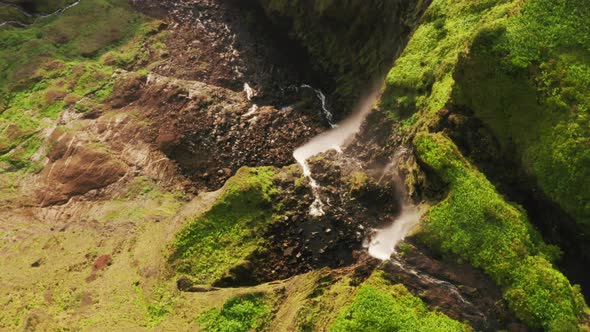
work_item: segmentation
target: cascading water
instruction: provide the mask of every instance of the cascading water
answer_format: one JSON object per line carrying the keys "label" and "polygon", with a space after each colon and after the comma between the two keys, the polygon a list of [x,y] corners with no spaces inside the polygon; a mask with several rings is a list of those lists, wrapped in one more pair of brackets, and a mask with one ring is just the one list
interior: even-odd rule
{"label": "cascading water", "polygon": [[307,161],[311,157],[330,150],[334,150],[341,152],[342,147],[349,143],[350,138],[359,131],[364,120],[379,96],[379,90],[375,89],[370,95],[364,98],[350,117],[337,126],[336,125],[330,130],[315,137],[307,143],[295,150],[293,156],[303,169],[304,176],[308,178],[314,195],[315,199],[310,208],[309,215],[316,216],[321,216],[325,214],[323,209],[324,205],[320,195],[320,186],[313,177]]}
{"label": "cascading water", "polygon": [[407,154],[408,150],[403,147],[398,149],[390,163],[385,168],[379,182],[380,182],[388,175],[392,175],[399,191],[401,199],[400,204],[402,207],[401,212],[391,225],[382,229],[376,230],[370,240],[365,246],[372,257],[383,260],[389,260],[392,255],[396,253],[395,249],[398,243],[404,239],[420,221],[420,214],[417,208],[404,200],[407,196],[405,191],[398,172],[400,159],[402,161],[402,156]]}
{"label": "cascading water", "polygon": [[337,126],[334,122],[333,118],[333,114],[327,109],[326,101],[326,97],[322,91],[311,86],[307,84],[303,84],[300,88],[305,88],[313,90],[316,94],[321,103],[322,111],[325,117],[329,124],[332,128],[336,128]]}
{"label": "cascading water", "polygon": [[376,231],[368,245],[367,245],[369,254],[376,259],[387,260],[395,253],[395,248],[398,243],[405,238],[408,233],[419,223],[420,215],[416,207],[407,205],[402,208],[402,212],[390,226]]}
{"label": "cascading water", "polygon": [[[304,176],[308,178],[314,197],[314,201],[310,207],[309,212],[311,216],[319,217],[325,214],[324,209],[325,205],[321,197],[321,188],[318,182],[314,179],[310,168],[307,162],[309,158],[330,150],[341,152],[343,147],[347,145],[351,139],[360,129],[361,125],[379,96],[380,89],[376,89],[361,101],[351,116],[338,125],[334,125],[332,129],[315,137],[309,142],[295,150],[293,156],[302,168]],[[418,224],[420,217],[416,208],[407,204],[403,204],[402,212],[392,225],[381,230],[377,230],[367,246],[370,256],[387,261],[395,251],[395,246]],[[395,168],[399,156],[395,155],[393,163],[388,168]],[[325,96],[322,100],[325,107]]]}

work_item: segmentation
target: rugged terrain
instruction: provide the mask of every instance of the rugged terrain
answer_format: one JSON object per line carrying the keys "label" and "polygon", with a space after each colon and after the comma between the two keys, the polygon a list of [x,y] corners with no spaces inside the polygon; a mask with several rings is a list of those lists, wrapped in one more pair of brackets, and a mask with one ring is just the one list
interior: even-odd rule
{"label": "rugged terrain", "polygon": [[[590,331],[588,296],[590,276],[584,267],[590,260],[590,135],[588,117],[590,100],[590,7],[582,0],[373,1],[287,0],[233,1],[209,0],[156,1],[130,0],[32,1],[0,0],[0,287],[0,330],[51,330],[360,331]],[[347,119],[359,119],[359,130],[341,144],[298,164],[293,151]],[[410,206],[420,220],[388,260],[369,256],[378,229],[401,223]]]}

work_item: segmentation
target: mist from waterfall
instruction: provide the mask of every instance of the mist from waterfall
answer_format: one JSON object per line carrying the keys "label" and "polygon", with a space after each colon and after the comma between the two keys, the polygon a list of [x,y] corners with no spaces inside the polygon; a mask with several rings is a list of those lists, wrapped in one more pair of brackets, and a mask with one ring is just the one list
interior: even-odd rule
{"label": "mist from waterfall", "polygon": [[416,207],[410,206],[409,205],[403,207],[400,214],[390,226],[376,231],[367,246],[369,254],[373,257],[382,260],[388,260],[396,252],[395,249],[398,243],[404,239],[407,235],[420,221],[420,215]]}

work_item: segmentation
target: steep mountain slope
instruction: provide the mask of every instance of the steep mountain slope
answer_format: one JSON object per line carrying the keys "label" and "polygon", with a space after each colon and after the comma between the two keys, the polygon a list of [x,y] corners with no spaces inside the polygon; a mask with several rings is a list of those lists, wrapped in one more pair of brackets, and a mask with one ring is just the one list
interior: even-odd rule
{"label": "steep mountain slope", "polygon": [[[581,331],[590,329],[589,311],[584,300],[590,277],[582,267],[588,261],[590,164],[588,110],[590,33],[585,23],[590,16],[585,1],[509,0],[356,1],[306,0],[218,1],[83,0],[79,1],[1,1],[0,56],[0,330],[51,330],[358,331]],[[320,152],[302,161],[294,151],[300,147]],[[381,261],[368,255],[376,245],[391,259]],[[407,239],[388,248],[389,238],[403,238]]]}

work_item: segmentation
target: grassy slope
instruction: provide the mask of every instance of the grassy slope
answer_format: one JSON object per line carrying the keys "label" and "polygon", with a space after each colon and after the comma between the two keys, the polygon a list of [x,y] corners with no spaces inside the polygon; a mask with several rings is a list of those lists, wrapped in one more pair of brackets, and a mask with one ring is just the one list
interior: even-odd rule
{"label": "grassy slope", "polygon": [[531,226],[525,214],[520,207],[509,204],[495,190],[492,184],[466,161],[451,141],[441,134],[419,134],[415,140],[418,154],[423,162],[437,173],[450,187],[450,192],[443,201],[431,208],[424,220],[425,231],[421,239],[430,246],[455,255],[486,271],[503,289],[505,298],[513,312],[531,327],[543,327],[553,331],[575,330],[578,320],[584,314],[585,304],[579,288],[571,286],[568,280],[559,272],[553,268],[550,262],[555,254],[555,248],[547,247],[542,241],[539,235]]}
{"label": "grassy slope", "polygon": [[268,325],[272,316],[272,312],[271,308],[272,302],[264,293],[255,293],[234,297],[225,302],[221,309],[214,308],[208,311],[199,317],[198,321],[203,328],[203,331],[214,332],[225,332],[232,331],[236,332],[243,331],[260,331]]}
{"label": "grassy slope", "polygon": [[[445,253],[454,254],[485,270],[504,290],[504,294],[514,312],[529,325],[550,330],[575,329],[585,305],[577,289],[571,287],[566,278],[553,268],[548,259],[550,255],[530,225],[524,212],[506,202],[480,173],[467,163],[449,140],[439,135],[424,134],[437,126],[439,110],[465,104],[471,107],[505,144],[516,144],[524,168],[536,177],[546,193],[565,208],[570,204],[576,208],[568,210],[582,224],[586,223],[582,212],[587,206],[588,187],[579,185],[588,182],[587,115],[584,107],[587,63],[583,44],[587,37],[586,26],[569,15],[584,17],[587,6],[578,1],[571,2],[486,0],[476,1],[434,0],[405,50],[388,75],[382,105],[402,121],[402,134],[410,137],[421,132],[414,141],[419,158],[450,186],[450,193],[443,201],[433,207],[425,218],[424,236],[429,244]],[[542,54],[563,54],[563,47],[567,49],[565,60],[543,59]]]}
{"label": "grassy slope", "polygon": [[535,178],[545,194],[575,218],[583,230],[590,231],[590,192],[586,189],[590,184],[589,122],[588,118],[590,73],[590,57],[587,46],[590,42],[590,30],[585,22],[590,16],[589,8],[584,1],[557,2],[545,0],[513,1],[457,1],[435,0],[425,15],[424,22],[419,26],[405,51],[389,74],[383,104],[405,116],[407,125],[418,123],[414,128],[420,128],[422,124],[428,125],[436,121],[436,112],[445,107],[467,106],[491,128],[507,152],[516,149],[518,159],[526,171]]}
{"label": "grassy slope", "polygon": [[99,103],[108,98],[112,88],[111,75],[117,68],[125,68],[140,60],[148,54],[141,46],[148,35],[159,25],[132,11],[124,0],[88,0],[58,16],[44,20],[27,29],[5,27],[0,29],[0,170],[7,172],[36,171],[41,166],[31,159],[41,144],[44,135],[43,130],[51,126],[53,122],[65,108],[75,106],[78,111],[83,112],[83,107],[78,107],[77,102],[85,98],[86,102]]}
{"label": "grassy slope", "polygon": [[187,225],[178,235],[173,245],[173,252],[169,261],[181,272],[190,275],[199,283],[204,284],[211,283],[226,275],[230,269],[245,262],[246,258],[258,248],[262,240],[260,236],[264,231],[266,227],[274,218],[273,214],[277,207],[273,205],[273,196],[277,194],[277,190],[273,185],[274,172],[272,168],[241,168],[225,185],[219,198],[212,208]]}
{"label": "grassy slope", "polygon": [[360,287],[351,305],[341,310],[336,320],[329,330],[333,332],[355,331],[362,332],[422,331],[435,332],[448,332],[471,331],[469,327],[459,322],[453,320],[441,313],[430,311],[422,301],[408,292],[403,285],[393,285],[381,277],[378,270],[366,281]]}
{"label": "grassy slope", "polygon": [[519,160],[527,173],[533,176],[544,193],[575,218],[585,232],[590,235],[590,97],[590,26],[586,24],[590,17],[590,8],[584,0],[562,2],[537,0],[526,2],[522,7],[518,16],[485,29],[478,33],[469,54],[461,58],[455,77],[458,83],[456,103],[467,105],[491,128],[506,150],[515,147]]}

